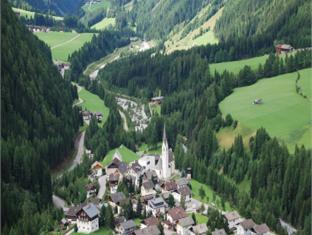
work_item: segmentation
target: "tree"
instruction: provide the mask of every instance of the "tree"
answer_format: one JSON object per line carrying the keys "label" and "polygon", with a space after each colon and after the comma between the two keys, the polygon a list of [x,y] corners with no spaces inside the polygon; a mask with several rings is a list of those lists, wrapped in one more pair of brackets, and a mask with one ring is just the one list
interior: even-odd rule
{"label": "tree", "polygon": [[203,186],[202,185],[199,189],[199,195],[202,200],[206,195],[206,193],[204,189],[203,190]]}
{"label": "tree", "polygon": [[105,225],[109,228],[113,229],[114,227],[114,217],[112,209],[110,205],[108,203],[108,205],[105,209]]}
{"label": "tree", "polygon": [[196,226],[197,222],[197,221],[195,213],[192,213],[192,218]]}
{"label": "tree", "polygon": [[171,195],[173,194],[170,194],[168,200],[168,205],[171,209],[172,208],[175,206],[175,201],[173,196]]}
{"label": "tree", "polygon": [[104,226],[106,223],[104,222],[106,222],[105,218],[106,212],[106,208],[104,205],[101,207],[100,214],[100,222],[99,220],[100,226]]}

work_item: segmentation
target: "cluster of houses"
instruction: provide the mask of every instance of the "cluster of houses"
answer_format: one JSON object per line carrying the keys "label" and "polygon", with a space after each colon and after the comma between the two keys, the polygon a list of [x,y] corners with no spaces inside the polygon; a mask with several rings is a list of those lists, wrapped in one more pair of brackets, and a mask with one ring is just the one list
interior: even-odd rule
{"label": "cluster of houses", "polygon": [[[128,164],[124,162],[120,153],[116,151],[110,163],[104,167],[103,164],[97,161],[92,164],[90,178],[92,182],[86,186],[87,196],[88,200],[85,203],[71,207],[65,213],[65,222],[77,225],[78,232],[85,233],[90,233],[99,229],[99,224],[100,210],[103,206],[110,206],[114,214],[115,233],[125,235],[161,235],[160,228],[164,228],[164,234],[192,235],[205,235],[210,231],[205,223],[200,223],[196,224],[191,215],[192,212],[196,212],[198,208],[194,211],[192,207],[192,193],[189,183],[191,176],[190,172],[184,177],[177,177],[174,162],[174,157],[172,152],[168,145],[165,129],[164,130],[162,149],[161,155],[142,155],[140,159]],[[266,235],[270,234],[270,230],[265,224],[257,225],[251,219],[245,220],[239,216],[238,212],[231,212],[224,215],[232,232],[239,235],[252,234]],[[138,205],[142,208],[141,213],[144,218],[138,226],[133,220],[127,220],[124,216],[124,205],[130,202],[133,211],[137,211]],[[101,198],[96,198],[97,188],[94,181],[104,175],[106,178],[106,192],[105,201]],[[122,192],[117,190],[120,182],[130,182],[134,188],[136,193],[126,195]],[[212,231],[212,235],[221,235],[226,234],[224,229]],[[172,198],[175,200],[172,205]]]}
{"label": "cluster of houses", "polygon": [[82,116],[84,121],[88,122],[93,118],[91,117],[95,117],[98,122],[101,122],[103,118],[103,114],[100,112],[93,112],[86,110],[82,110],[84,111],[81,111]]}
{"label": "cluster of houses", "polygon": [[29,31],[34,33],[41,32],[49,32],[50,30],[50,28],[44,26],[28,25],[27,26],[27,27]]}

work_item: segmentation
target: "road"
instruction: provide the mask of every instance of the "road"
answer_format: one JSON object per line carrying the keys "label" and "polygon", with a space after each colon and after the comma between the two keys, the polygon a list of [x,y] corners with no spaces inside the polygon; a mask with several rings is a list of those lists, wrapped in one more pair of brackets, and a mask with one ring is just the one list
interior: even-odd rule
{"label": "road", "polygon": [[70,39],[66,41],[51,47],[51,51],[52,50],[59,47],[64,45],[73,41],[79,37],[80,37],[80,34],[77,35]]}
{"label": "road", "polygon": [[119,110],[120,115],[123,121],[123,127],[126,132],[130,131],[129,130],[126,117],[124,113],[125,112],[123,112]]}
{"label": "road", "polygon": [[106,187],[107,175],[102,175],[104,176],[99,177],[98,182],[100,187],[99,188],[98,195],[96,196],[100,199],[102,199],[105,193],[106,189]]}
{"label": "road", "polygon": [[67,207],[65,207],[66,203],[63,199],[55,195],[54,196],[53,194],[52,199],[54,206],[60,209],[63,209],[63,211],[67,210]]}
{"label": "road", "polygon": [[74,159],[70,165],[70,167],[68,168],[68,172],[69,171],[73,170],[76,166],[82,162],[82,158],[84,153],[84,147],[85,131],[84,131],[76,138],[75,143],[76,155]]}

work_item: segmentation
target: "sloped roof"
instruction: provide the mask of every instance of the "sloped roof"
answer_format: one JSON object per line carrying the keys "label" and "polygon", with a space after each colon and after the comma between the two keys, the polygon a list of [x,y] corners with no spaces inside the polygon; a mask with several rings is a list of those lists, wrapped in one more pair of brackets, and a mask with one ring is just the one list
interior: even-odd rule
{"label": "sloped roof", "polygon": [[220,229],[218,230],[214,230],[216,231],[212,232],[212,235],[227,235],[224,229]]}
{"label": "sloped roof", "polygon": [[123,192],[118,192],[111,194],[111,200],[115,203],[119,203],[124,201],[125,199],[126,201],[126,198]]}
{"label": "sloped roof", "polygon": [[90,203],[88,204],[81,209],[87,214],[89,218],[93,218],[99,215],[99,212],[97,208],[93,203]]}
{"label": "sloped roof", "polygon": [[192,194],[192,193],[188,186],[183,186],[185,187],[182,187],[178,189],[178,193],[182,195],[183,196],[187,196]]}
{"label": "sloped roof", "polygon": [[159,222],[157,218],[153,216],[152,216],[148,218],[146,218],[143,222],[144,224],[148,226],[157,225]]}
{"label": "sloped roof", "polygon": [[188,216],[184,209],[180,207],[177,207],[173,208],[168,211],[168,215],[170,215],[171,216],[173,220],[178,220],[184,218]]}
{"label": "sloped roof", "polygon": [[164,189],[167,191],[173,191],[177,189],[177,184],[173,181],[168,181],[164,183]]}
{"label": "sloped roof", "polygon": [[160,231],[156,225],[151,225],[153,226],[149,226],[139,230],[136,230],[134,231],[135,235],[160,235]]}
{"label": "sloped roof", "polygon": [[120,226],[124,228],[126,230],[131,228],[135,228],[136,226],[136,225],[133,220],[128,220],[128,221],[121,223],[120,222]]}
{"label": "sloped roof", "polygon": [[183,227],[188,227],[194,224],[194,220],[190,217],[186,217],[178,220],[178,224]]}
{"label": "sloped roof", "polygon": [[232,221],[240,218],[240,216],[237,211],[231,211],[233,212],[229,212],[224,215],[227,220],[228,221]]}
{"label": "sloped roof", "polygon": [[142,186],[147,190],[153,189],[154,185],[152,181],[150,180],[148,180],[144,182],[143,181]]}
{"label": "sloped roof", "polygon": [[93,169],[96,167],[104,168],[103,167],[103,166],[100,162],[96,161],[91,165],[92,170]]}
{"label": "sloped roof", "polygon": [[260,224],[262,225],[255,225],[253,228],[253,229],[256,233],[257,234],[261,235],[265,233],[270,232],[270,231],[269,227],[265,224]]}
{"label": "sloped roof", "polygon": [[201,234],[205,233],[206,234],[208,230],[207,225],[205,224],[200,224],[193,226],[193,230],[195,234]]}
{"label": "sloped roof", "polygon": [[185,178],[180,178],[176,180],[176,184],[179,186],[183,186],[188,184],[188,180]]}
{"label": "sloped roof", "polygon": [[252,219],[248,219],[246,220],[245,220],[239,224],[245,229],[246,230],[252,229],[255,225],[256,225]]}

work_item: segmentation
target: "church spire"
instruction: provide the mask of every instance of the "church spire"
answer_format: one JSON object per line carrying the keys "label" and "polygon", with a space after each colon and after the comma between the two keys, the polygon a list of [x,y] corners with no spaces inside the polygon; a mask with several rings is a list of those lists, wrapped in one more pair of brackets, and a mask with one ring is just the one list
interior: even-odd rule
{"label": "church spire", "polygon": [[166,131],[166,127],[164,123],[163,134],[163,143],[167,143]]}

